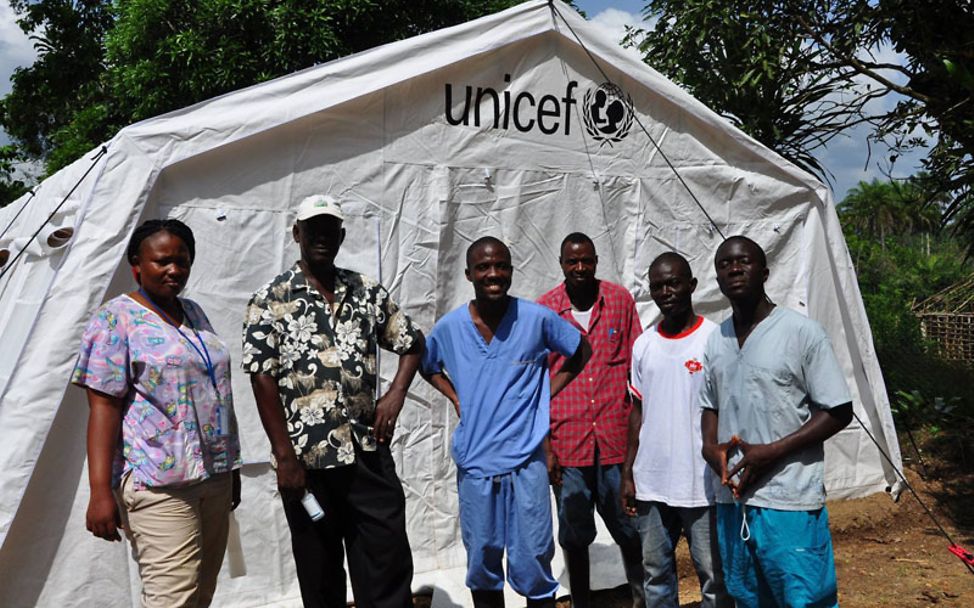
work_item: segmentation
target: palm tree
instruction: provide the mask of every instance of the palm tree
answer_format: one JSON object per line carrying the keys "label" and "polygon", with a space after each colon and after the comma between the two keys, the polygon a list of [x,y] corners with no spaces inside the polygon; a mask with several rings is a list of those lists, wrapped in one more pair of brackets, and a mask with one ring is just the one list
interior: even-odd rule
{"label": "palm tree", "polygon": [[925,186],[924,175],[920,175],[904,180],[881,181],[874,179],[870,182],[861,182],[850,190],[846,197],[837,208],[844,225],[862,237],[878,239],[884,250],[887,236],[936,232],[942,224],[943,203],[942,199]]}
{"label": "palm tree", "polygon": [[874,178],[871,182],[860,181],[858,185],[852,188],[837,208],[844,223],[862,237],[877,238],[884,252],[886,237],[902,230],[904,222],[911,224],[910,216],[895,182],[882,182]]}

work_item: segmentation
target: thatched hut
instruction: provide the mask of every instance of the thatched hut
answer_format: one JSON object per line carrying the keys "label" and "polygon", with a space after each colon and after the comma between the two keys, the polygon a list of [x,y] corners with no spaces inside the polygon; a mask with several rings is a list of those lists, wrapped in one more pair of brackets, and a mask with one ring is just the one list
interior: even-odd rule
{"label": "thatched hut", "polygon": [[974,274],[971,275],[922,301],[913,305],[912,310],[920,320],[922,333],[925,338],[935,343],[940,356],[945,359],[963,362],[970,365],[974,363]]}

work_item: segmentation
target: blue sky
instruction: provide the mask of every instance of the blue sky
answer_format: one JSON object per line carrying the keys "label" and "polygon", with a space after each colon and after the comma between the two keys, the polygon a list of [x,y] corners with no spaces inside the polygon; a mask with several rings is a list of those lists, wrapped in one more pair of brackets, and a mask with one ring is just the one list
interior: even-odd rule
{"label": "blue sky", "polygon": [[[861,180],[884,179],[884,171],[888,170],[885,150],[874,145],[871,158],[866,143],[868,127],[862,127],[843,137],[835,138],[819,155],[819,159],[834,175],[834,190],[837,200],[841,200],[847,191]],[[15,16],[7,0],[0,0],[0,97],[10,91],[9,77],[16,67],[31,64],[36,56],[31,43],[15,24]],[[576,5],[586,12],[589,19],[603,27],[609,33],[618,39],[624,34],[626,25],[635,25],[641,22],[641,10],[646,3],[641,0],[576,0]],[[893,177],[905,177],[915,172],[920,155],[915,154],[897,161]],[[889,99],[877,102],[890,108],[894,102]],[[7,143],[7,137],[0,130],[0,144]],[[896,60],[895,56],[890,53],[884,59]]]}

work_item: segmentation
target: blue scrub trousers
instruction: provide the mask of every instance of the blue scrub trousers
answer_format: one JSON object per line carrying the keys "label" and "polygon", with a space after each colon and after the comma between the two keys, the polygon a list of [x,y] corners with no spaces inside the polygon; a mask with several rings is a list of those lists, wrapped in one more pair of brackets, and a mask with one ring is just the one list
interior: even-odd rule
{"label": "blue scrub trousers", "polygon": [[507,580],[516,592],[530,599],[552,598],[559,587],[551,572],[551,560],[554,554],[554,547],[547,467],[543,452],[539,449],[529,461],[511,473],[486,478],[472,477],[458,470],[458,489],[462,538],[467,552],[467,586],[474,591],[499,591],[504,587],[503,555],[507,552]]}
{"label": "blue scrub trousers", "polygon": [[[788,511],[735,504],[717,504],[717,532],[725,586],[740,608],[790,607],[813,608],[830,608],[838,606],[834,560],[827,511],[824,507],[813,511]],[[747,525],[742,534],[745,517]]]}

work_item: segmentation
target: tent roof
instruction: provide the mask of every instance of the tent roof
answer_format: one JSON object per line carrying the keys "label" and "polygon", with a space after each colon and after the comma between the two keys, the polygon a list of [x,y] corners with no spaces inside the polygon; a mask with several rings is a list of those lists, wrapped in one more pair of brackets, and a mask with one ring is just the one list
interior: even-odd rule
{"label": "tent roof", "polygon": [[[600,69],[609,68],[623,73],[680,107],[682,111],[782,167],[793,179],[825,195],[825,191],[817,179],[794,166],[729,123],[677,85],[648,66],[635,50],[623,48],[570,7],[558,1],[532,0],[501,12],[451,27],[390,43],[213,98],[124,128],[116,137],[130,139],[138,148],[155,155],[164,150],[167,165],[175,164],[212,147],[230,145],[243,139],[466,60],[536,36],[555,33],[572,45],[580,46],[593,55]],[[178,145],[183,142],[194,142],[191,146]]]}
{"label": "tent roof", "polygon": [[[750,150],[758,157],[774,163],[794,181],[816,192],[823,201],[829,196],[823,185],[813,176],[797,168],[726,121],[674,83],[648,66],[635,50],[623,48],[570,7],[558,1],[532,0],[506,10],[458,25],[387,44],[212,98],[123,128],[107,145],[109,158],[122,146],[127,156],[139,150],[156,171],[219,147],[227,146],[297,120],[468,59],[535,36],[555,33],[571,44],[586,49],[600,68],[619,71],[678,106],[681,111]],[[0,211],[0,223],[13,217],[13,210],[31,195],[27,195]],[[84,158],[94,156],[95,150],[74,164],[88,166]]]}

